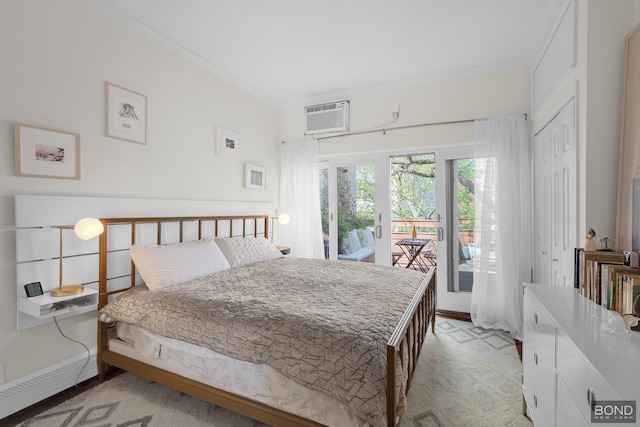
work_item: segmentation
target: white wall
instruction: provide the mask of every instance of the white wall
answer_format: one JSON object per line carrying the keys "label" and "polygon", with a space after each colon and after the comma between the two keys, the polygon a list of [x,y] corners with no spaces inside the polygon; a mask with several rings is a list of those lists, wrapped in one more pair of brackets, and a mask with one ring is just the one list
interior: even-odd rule
{"label": "white wall", "polygon": [[639,20],[635,17],[640,9],[640,0],[623,0],[612,2],[605,0],[574,0],[576,4],[577,24],[576,66],[532,118],[534,130],[541,128],[549,118],[550,114],[562,104],[567,94],[577,90],[578,186],[578,245],[583,244],[588,228],[594,228],[598,236],[615,236],[620,135],[624,55],[624,38]]}
{"label": "white wall", "polygon": [[[409,87],[389,88],[354,94],[343,99],[350,99],[350,131],[357,131],[385,124],[390,127],[481,118],[501,115],[529,113],[530,105],[530,73],[527,68],[462,79],[435,82]],[[319,142],[320,154],[335,154],[423,147],[471,142],[473,138],[473,123],[423,127],[383,133],[375,133]],[[287,141],[304,139],[304,105],[284,106],[280,118],[281,139]],[[398,103],[400,108],[400,119],[393,123],[391,109],[393,103]],[[309,106],[317,103],[310,100]]]}
{"label": "white wall", "polygon": [[[4,365],[6,381],[15,379],[83,352],[82,348],[63,339],[52,323],[21,332],[16,332],[16,276],[14,194],[33,194],[178,199],[277,202],[279,177],[278,132],[278,109],[238,89],[107,17],[80,0],[22,0],[0,2],[0,140],[4,148],[0,163],[0,365]],[[13,149],[13,125],[14,121],[81,133],[82,180],[75,181],[14,176]],[[104,137],[104,81],[109,81],[146,95],[148,99],[148,143],[142,145]],[[243,160],[237,161],[215,155],[215,126],[222,126],[241,133]],[[96,323],[94,314],[86,314],[60,322],[67,334],[95,349]],[[267,191],[244,190],[244,161],[265,166],[267,171]]]}

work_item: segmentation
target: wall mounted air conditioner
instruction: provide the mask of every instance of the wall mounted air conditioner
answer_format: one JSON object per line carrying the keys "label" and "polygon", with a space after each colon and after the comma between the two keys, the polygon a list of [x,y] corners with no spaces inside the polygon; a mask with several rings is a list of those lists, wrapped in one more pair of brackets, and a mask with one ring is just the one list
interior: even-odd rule
{"label": "wall mounted air conditioner", "polygon": [[349,101],[341,101],[337,102],[305,107],[305,135],[341,131],[348,131],[349,127]]}

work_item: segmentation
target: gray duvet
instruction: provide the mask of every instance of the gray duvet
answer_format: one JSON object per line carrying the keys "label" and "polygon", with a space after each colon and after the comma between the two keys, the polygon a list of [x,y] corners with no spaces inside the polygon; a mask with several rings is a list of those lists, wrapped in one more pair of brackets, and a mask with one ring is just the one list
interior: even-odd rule
{"label": "gray duvet", "polygon": [[[189,342],[244,361],[267,364],[295,381],[344,401],[363,419],[374,425],[386,425],[386,344],[414,294],[426,275],[413,270],[353,262],[310,259],[283,258],[239,267],[153,292],[140,285],[120,296],[102,309],[101,313],[115,320],[134,324],[157,334]],[[405,396],[400,396],[401,407]]]}

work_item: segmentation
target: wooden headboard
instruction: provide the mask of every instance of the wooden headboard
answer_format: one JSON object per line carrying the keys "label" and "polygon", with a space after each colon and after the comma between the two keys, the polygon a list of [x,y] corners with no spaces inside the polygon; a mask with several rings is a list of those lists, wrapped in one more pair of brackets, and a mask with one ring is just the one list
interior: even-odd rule
{"label": "wooden headboard", "polygon": [[175,243],[214,237],[269,237],[269,215],[248,215],[246,216],[195,216],[173,217],[109,218],[100,218],[105,230],[99,239],[99,274],[98,287],[99,293],[98,310],[107,304],[110,297],[125,291],[142,282],[129,255],[129,249],[132,244],[153,245]]}

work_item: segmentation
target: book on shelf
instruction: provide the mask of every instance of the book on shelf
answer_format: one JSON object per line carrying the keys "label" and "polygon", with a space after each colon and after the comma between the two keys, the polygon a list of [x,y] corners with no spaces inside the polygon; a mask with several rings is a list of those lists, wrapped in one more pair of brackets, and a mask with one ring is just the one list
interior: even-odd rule
{"label": "book on shelf", "polygon": [[582,271],[584,248],[575,248],[574,251],[574,288],[581,289],[581,284],[580,280],[581,276],[580,272]]}
{"label": "book on shelf", "polygon": [[609,271],[609,266],[612,264],[602,263],[600,269],[600,286],[601,304],[605,309],[610,309],[611,305],[611,293],[612,289],[610,276]]}
{"label": "book on shelf", "polygon": [[636,266],[633,267],[616,264],[611,264],[608,268],[608,278],[610,290],[610,304],[609,309],[623,314],[624,308],[623,285],[623,279],[625,275],[640,275],[640,267]]}
{"label": "book on shelf", "polygon": [[621,287],[622,291],[620,301],[621,299],[621,304],[619,312],[622,314],[632,314],[634,302],[637,296],[640,295],[640,270],[632,273],[626,273],[621,276]]}
{"label": "book on shelf", "polygon": [[614,267],[620,266],[629,268],[638,267],[638,253],[633,251],[624,251],[620,252],[606,251],[586,251],[576,248],[575,252],[574,269],[574,286],[578,286],[579,293],[589,299],[610,309],[614,309],[620,306],[622,300],[616,300],[621,298],[621,293],[620,284],[616,281],[619,278],[614,274],[618,271]]}

